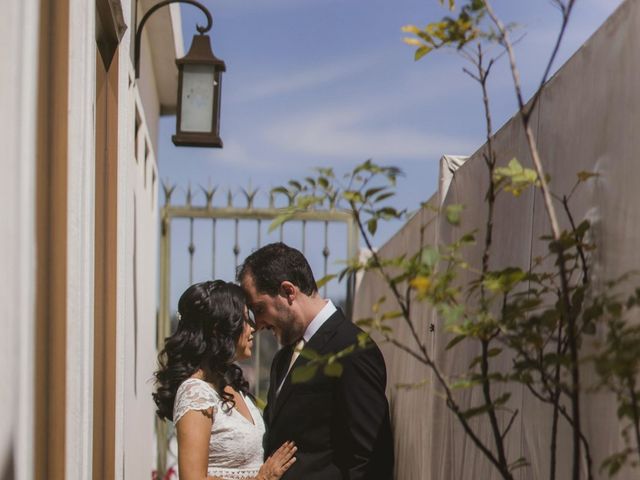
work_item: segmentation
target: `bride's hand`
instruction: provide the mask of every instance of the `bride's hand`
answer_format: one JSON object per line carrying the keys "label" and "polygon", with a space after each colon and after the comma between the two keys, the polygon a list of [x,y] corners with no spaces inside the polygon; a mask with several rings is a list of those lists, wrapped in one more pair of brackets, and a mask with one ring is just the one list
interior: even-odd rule
{"label": "bride's hand", "polygon": [[280,448],[269,457],[261,467],[256,480],[279,480],[281,477],[290,467],[296,460],[295,455],[297,448],[293,442],[285,442]]}

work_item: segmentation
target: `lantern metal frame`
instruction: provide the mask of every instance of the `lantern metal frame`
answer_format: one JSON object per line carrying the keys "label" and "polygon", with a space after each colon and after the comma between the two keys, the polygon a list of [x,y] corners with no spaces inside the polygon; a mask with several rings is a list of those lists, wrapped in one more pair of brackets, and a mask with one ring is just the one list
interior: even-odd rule
{"label": "lantern metal frame", "polygon": [[[221,90],[221,74],[226,71],[226,66],[223,60],[215,57],[211,48],[210,38],[205,33],[211,30],[213,21],[212,16],[208,9],[196,0],[164,0],[151,7],[142,18],[135,33],[134,59],[135,79],[139,78],[140,70],[140,48],[143,28],[150,16],[160,8],[173,3],[187,3],[200,9],[207,17],[207,26],[195,25],[199,34],[193,36],[192,44],[187,55],[175,61],[179,72],[177,100],[176,134],[172,136],[173,143],[177,146],[189,146],[222,148],[223,144],[219,134]],[[183,82],[184,67],[189,65],[210,65],[213,69],[214,77],[211,131],[181,131],[182,112]]]}

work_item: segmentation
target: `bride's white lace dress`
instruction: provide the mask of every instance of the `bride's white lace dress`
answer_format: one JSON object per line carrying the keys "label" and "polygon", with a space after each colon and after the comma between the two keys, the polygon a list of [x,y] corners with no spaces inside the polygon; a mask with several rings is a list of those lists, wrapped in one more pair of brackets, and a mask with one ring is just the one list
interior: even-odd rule
{"label": "bride's white lace dress", "polygon": [[189,378],[181,384],[177,391],[174,405],[173,420],[176,424],[188,410],[206,410],[213,406],[213,422],[209,444],[208,475],[230,480],[251,478],[256,476],[263,461],[263,448],[262,444],[265,427],[261,414],[249,397],[243,397],[253,419],[252,423],[233,407],[226,412],[222,407],[222,399],[212,386],[202,380],[194,378]]}

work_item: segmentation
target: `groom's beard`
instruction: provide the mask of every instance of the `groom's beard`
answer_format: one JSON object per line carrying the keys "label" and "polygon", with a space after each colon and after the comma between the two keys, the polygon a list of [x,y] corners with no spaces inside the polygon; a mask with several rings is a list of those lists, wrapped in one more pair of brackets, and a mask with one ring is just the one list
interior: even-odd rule
{"label": "groom's beard", "polygon": [[302,328],[298,325],[292,312],[284,306],[279,305],[276,307],[278,315],[278,325],[280,333],[279,343],[283,346],[287,346],[292,345],[297,342],[304,335],[304,328]]}

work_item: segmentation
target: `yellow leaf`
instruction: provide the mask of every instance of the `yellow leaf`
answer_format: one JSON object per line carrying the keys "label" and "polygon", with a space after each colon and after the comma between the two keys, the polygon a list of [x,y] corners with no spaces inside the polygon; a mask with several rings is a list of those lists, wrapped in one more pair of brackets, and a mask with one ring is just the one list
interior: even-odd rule
{"label": "yellow leaf", "polygon": [[600,175],[597,173],[585,171],[581,171],[577,173],[577,174],[579,181],[584,182],[590,178],[593,177],[597,177]]}
{"label": "yellow leaf", "polygon": [[406,25],[401,27],[401,30],[406,33],[410,33],[417,34],[421,31],[420,30],[417,26],[413,25]]}
{"label": "yellow leaf", "polygon": [[413,278],[410,282],[410,286],[417,291],[419,295],[425,295],[429,289],[431,285],[431,280],[429,277],[420,275]]}
{"label": "yellow leaf", "polygon": [[405,37],[404,39],[403,37],[403,42],[409,45],[414,46],[421,46],[422,44],[422,42],[418,39],[417,38]]}

